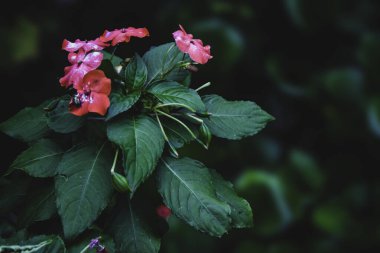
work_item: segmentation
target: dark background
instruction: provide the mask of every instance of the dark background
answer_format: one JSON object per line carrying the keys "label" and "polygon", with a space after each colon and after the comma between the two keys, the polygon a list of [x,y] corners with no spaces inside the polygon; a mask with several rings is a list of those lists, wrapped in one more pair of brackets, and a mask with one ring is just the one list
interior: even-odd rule
{"label": "dark background", "polygon": [[[164,238],[161,252],[232,252],[236,253],[359,252],[374,252],[380,245],[379,209],[380,181],[377,175],[380,147],[380,26],[380,2],[375,0],[341,0],[209,1],[205,0],[181,1],[101,1],[56,0],[52,1],[11,1],[2,10],[0,30],[1,108],[1,121],[5,120],[24,107],[37,105],[46,99],[64,93],[57,80],[63,75],[63,67],[68,65],[65,52],[61,50],[62,39],[94,39],[105,30],[131,26],[148,28],[152,36],[145,39],[132,38],[130,43],[119,48],[117,54],[127,58],[136,51],[142,54],[152,46],[172,41],[171,33],[181,24],[191,33],[211,46],[213,59],[193,75],[192,87],[196,88],[210,80],[213,86],[203,90],[203,94],[216,93],[230,100],[253,100],[277,119],[258,135],[239,141],[214,139],[208,153],[196,145],[191,145],[180,152],[202,161],[236,183],[236,188],[252,205],[254,217],[254,229],[235,230],[218,240],[196,231],[172,217],[170,221],[171,230]],[[26,147],[1,133],[1,170],[6,169],[19,152]]]}

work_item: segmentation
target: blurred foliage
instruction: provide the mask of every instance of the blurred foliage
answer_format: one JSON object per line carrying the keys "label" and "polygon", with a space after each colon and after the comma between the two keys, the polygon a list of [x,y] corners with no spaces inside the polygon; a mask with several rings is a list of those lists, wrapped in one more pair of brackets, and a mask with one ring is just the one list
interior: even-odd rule
{"label": "blurred foliage", "polygon": [[[199,148],[186,147],[181,153],[204,161],[208,167],[213,168],[226,177],[235,178],[236,188],[253,206],[254,228],[234,232],[219,240],[197,232],[172,216],[169,220],[170,230],[165,236],[161,252],[228,252],[239,253],[356,252],[375,252],[380,246],[380,180],[376,172],[380,159],[378,153],[380,149],[380,26],[380,2],[375,0],[293,0],[259,1],[244,0],[230,1],[211,1],[197,0],[184,2],[171,0],[153,2],[149,8],[141,1],[109,1],[93,5],[91,1],[57,0],[49,3],[10,3],[12,11],[5,11],[0,30],[5,37],[1,42],[0,66],[6,75],[3,81],[3,93],[15,98],[12,102],[1,100],[2,121],[26,105],[35,105],[43,99],[60,92],[57,80],[63,73],[64,53],[60,53],[60,43],[64,38],[91,37],[106,28],[110,29],[126,26],[147,26],[151,32],[150,42],[131,42],[130,47],[147,50],[147,45],[158,44],[171,39],[171,32],[177,29],[177,24],[183,24],[187,30],[211,45],[214,58],[195,75],[191,84],[195,89],[210,79],[213,85],[207,91],[220,94],[228,99],[252,99],[276,117],[276,121],[257,136],[237,143],[214,139],[210,145],[211,153],[201,152]],[[2,156],[1,169],[6,168],[22,147],[17,146],[10,138],[1,135],[1,141],[7,143],[9,149]],[[0,221],[1,233],[9,233],[9,223]],[[119,49],[128,53],[128,47]]]}

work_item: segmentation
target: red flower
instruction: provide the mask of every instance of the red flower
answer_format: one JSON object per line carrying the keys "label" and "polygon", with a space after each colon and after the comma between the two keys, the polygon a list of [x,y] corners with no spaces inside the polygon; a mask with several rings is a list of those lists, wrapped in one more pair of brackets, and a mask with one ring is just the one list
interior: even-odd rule
{"label": "red flower", "polygon": [[179,24],[180,30],[174,31],[173,36],[177,46],[180,50],[181,51],[185,53],[188,53],[191,59],[196,62],[201,64],[205,64],[208,60],[212,58],[210,54],[210,47],[209,45],[203,46],[203,42],[201,40],[197,39],[193,39],[193,35],[191,34],[187,34],[183,27]]}
{"label": "red flower", "polygon": [[82,41],[78,39],[73,42],[71,42],[65,39],[62,44],[62,49],[69,52],[74,52],[79,50],[82,49],[86,52],[88,52],[92,50],[94,50],[98,51],[103,49],[109,45],[103,42],[98,38],[97,39],[89,41]]}
{"label": "red flower", "polygon": [[111,80],[105,76],[104,72],[100,70],[92,70],[86,74],[83,78],[82,82],[77,85],[77,93],[72,99],[69,106],[70,112],[75,115],[80,116],[87,114],[88,112],[92,112],[97,113],[101,115],[105,115],[109,106],[110,106],[110,101],[108,97],[111,91]]}
{"label": "red flower", "polygon": [[127,27],[129,28],[116,29],[112,31],[105,30],[102,36],[100,37],[100,41],[105,42],[103,43],[107,42],[112,41],[112,46],[114,46],[119,43],[124,42],[128,42],[130,41],[130,37],[137,37],[142,38],[148,36],[149,36],[149,31],[145,28],[141,28]]}
{"label": "red flower", "polygon": [[78,85],[82,80],[85,75],[90,71],[95,69],[99,67],[101,63],[104,55],[100,52],[93,52],[86,54],[85,50],[80,49],[78,53],[72,53],[74,52],[69,53],[68,58],[69,62],[74,65],[65,67],[64,70],[65,74],[59,81],[62,86],[68,87],[74,85],[74,89],[78,89]]}
{"label": "red flower", "polygon": [[167,218],[171,215],[171,208],[170,210],[167,206],[163,205],[161,205],[157,207],[156,211],[157,215],[161,217],[166,219]]}

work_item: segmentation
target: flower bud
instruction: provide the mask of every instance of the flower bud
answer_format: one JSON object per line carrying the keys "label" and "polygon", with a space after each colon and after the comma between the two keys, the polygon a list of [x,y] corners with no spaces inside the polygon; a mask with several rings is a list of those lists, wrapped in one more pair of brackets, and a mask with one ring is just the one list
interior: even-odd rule
{"label": "flower bud", "polygon": [[130,188],[127,179],[122,175],[116,172],[113,172],[112,175],[112,179],[113,185],[116,190],[120,192],[125,192],[130,191]]}
{"label": "flower bud", "polygon": [[204,124],[201,124],[199,131],[200,135],[200,138],[202,142],[207,146],[205,147],[208,147],[211,141],[212,137],[211,131],[209,129],[206,124],[202,123]]}

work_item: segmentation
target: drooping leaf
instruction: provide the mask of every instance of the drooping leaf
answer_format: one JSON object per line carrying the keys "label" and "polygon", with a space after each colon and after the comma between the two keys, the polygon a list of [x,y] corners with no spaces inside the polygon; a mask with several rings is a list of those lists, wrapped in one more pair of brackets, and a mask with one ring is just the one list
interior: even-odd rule
{"label": "drooping leaf", "polygon": [[83,124],[85,120],[85,117],[82,117],[76,116],[70,113],[69,108],[69,99],[61,99],[53,110],[47,113],[48,120],[47,123],[50,128],[55,131],[59,133],[68,133],[73,132],[80,128]]}
{"label": "drooping leaf", "polygon": [[29,197],[26,201],[26,205],[20,210],[20,214],[18,216],[18,227],[22,228],[27,227],[34,222],[46,220],[50,219],[56,211],[54,185],[50,184],[43,188],[40,187],[36,189],[30,194],[28,195]]}
{"label": "drooping leaf", "polygon": [[58,236],[39,235],[25,241],[18,243],[17,245],[13,244],[9,244],[5,243],[5,245],[0,245],[0,252],[22,252],[29,253],[27,252],[40,253],[66,253],[66,249],[64,243],[60,237]]}
{"label": "drooping leaf", "polygon": [[172,210],[175,215],[184,220],[192,226],[199,230],[206,232],[213,236],[220,236],[227,232],[231,222],[231,209],[228,204],[220,200],[216,194],[212,181],[212,177],[207,168],[201,162],[187,158],[176,159],[172,158],[167,158],[162,160],[159,166],[158,177],[158,189],[163,198],[165,204]]}
{"label": "drooping leaf", "polygon": [[244,199],[238,196],[233,188],[232,183],[224,180],[221,175],[218,174],[215,170],[211,170],[212,179],[216,192],[218,198],[223,201],[229,204],[231,210],[232,226],[238,228],[242,228],[251,227],[253,222],[252,217],[252,211],[250,206],[248,202]]}
{"label": "drooping leaf", "polygon": [[133,89],[138,89],[142,87],[145,83],[148,75],[147,68],[142,58],[137,54],[136,53],[134,57],[132,60],[127,66],[124,73],[126,82]]}
{"label": "drooping leaf", "polygon": [[150,88],[148,91],[156,97],[163,103],[167,103],[182,104],[186,106],[193,111],[205,112],[205,106],[200,97],[196,91],[188,88],[176,82],[163,82]]}
{"label": "drooping leaf", "polygon": [[110,102],[111,102],[106,118],[108,120],[114,117],[119,114],[128,110],[137,102],[140,97],[141,93],[140,91],[134,91],[126,95],[124,95],[120,93],[111,93],[110,98]]}
{"label": "drooping leaf", "polygon": [[60,163],[58,169],[59,174],[56,178],[56,192],[58,213],[61,217],[65,236],[67,238],[73,238],[87,228],[99,215],[106,206],[110,198],[113,191],[110,173],[109,171],[112,165],[112,155],[109,148],[106,147],[106,144],[99,146],[92,145],[88,143],[75,148],[65,154]]}
{"label": "drooping leaf", "polygon": [[19,169],[24,171],[30,175],[36,177],[51,177],[56,174],[58,165],[64,152],[60,146],[51,140],[47,139],[41,139],[19,155],[16,159],[11,165],[11,169]]}
{"label": "drooping leaf", "polygon": [[207,109],[207,111],[212,115],[208,118],[205,118],[204,121],[214,135],[223,138],[237,140],[247,136],[251,136],[257,133],[265,127],[268,122],[274,120],[274,118],[263,110],[256,104],[250,101],[228,101],[217,95],[210,95],[202,97]]}
{"label": "drooping leaf", "polygon": [[116,246],[118,252],[139,253],[157,253],[160,248],[160,238],[155,234],[154,234],[131,204],[130,202],[129,204],[119,210],[119,211],[111,226],[111,229],[113,233]]}
{"label": "drooping leaf", "polygon": [[137,188],[153,171],[162,153],[164,145],[164,138],[157,123],[151,118],[147,116],[141,116],[137,117],[132,117],[128,119],[121,119],[113,122],[108,125],[107,132],[108,138],[113,142],[119,145],[123,151],[124,157],[124,167],[127,178],[132,191],[133,193]]}
{"label": "drooping leaf", "polygon": [[44,112],[42,107],[41,106],[37,107],[28,107],[23,109],[12,117],[6,121],[0,124],[0,130],[6,134],[12,137],[25,142],[31,142],[40,139],[48,133],[49,129],[47,125],[47,119]]}
{"label": "drooping leaf", "polygon": [[184,69],[179,68],[179,63],[182,61],[189,61],[188,56],[183,54],[177,47],[174,43],[168,43],[153,48],[144,54],[143,59],[147,66],[148,74],[147,83],[152,83],[155,81],[159,81],[164,80],[181,82],[185,80],[188,76],[188,71]]}

